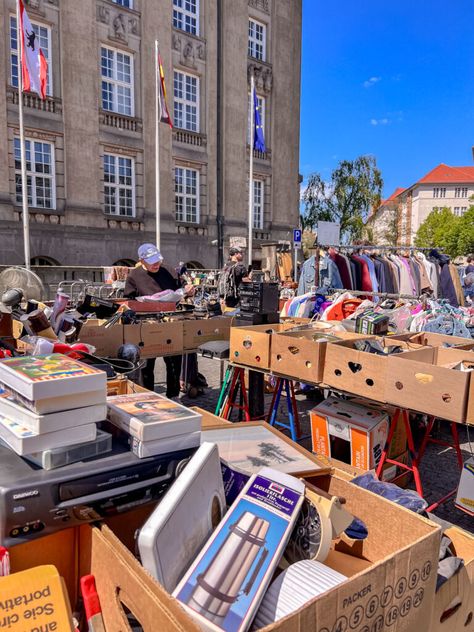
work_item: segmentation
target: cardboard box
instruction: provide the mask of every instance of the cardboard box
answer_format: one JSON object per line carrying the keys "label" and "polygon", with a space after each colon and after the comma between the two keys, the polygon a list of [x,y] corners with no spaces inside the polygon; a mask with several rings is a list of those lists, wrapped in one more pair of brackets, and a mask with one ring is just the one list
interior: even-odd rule
{"label": "cardboard box", "polygon": [[96,355],[106,357],[116,357],[118,348],[125,343],[135,344],[139,347],[142,358],[150,358],[168,355],[180,355],[183,350],[183,321],[161,323],[155,320],[144,320],[137,324],[123,325],[118,323],[106,329],[103,325],[104,320],[89,319],[84,324],[80,333],[80,341],[86,343],[94,345],[96,349]]}
{"label": "cardboard box", "polygon": [[258,325],[250,327],[232,327],[230,331],[230,361],[234,363],[265,369],[270,369],[270,351],[273,334],[293,328],[295,326],[292,322],[262,325]]}
{"label": "cardboard box", "polygon": [[330,397],[311,410],[310,415],[313,452],[338,459],[362,470],[374,469],[379,462],[389,431],[389,417],[385,412],[334,397]]}
{"label": "cardboard box", "polygon": [[373,401],[394,403],[387,399],[386,389],[389,373],[389,360],[393,357],[398,357],[410,353],[413,358],[423,362],[432,362],[434,353],[433,348],[426,348],[402,341],[394,341],[391,337],[377,338],[385,346],[401,346],[404,350],[403,354],[396,354],[388,356],[359,351],[354,346],[354,342],[346,341],[332,343],[327,346],[323,378],[324,383],[341,391],[358,395]]}
{"label": "cardboard box", "polygon": [[455,505],[460,509],[473,516],[474,516],[474,456],[464,463],[463,469],[461,475],[456,498]]}
{"label": "cardboard box", "polygon": [[[297,331],[282,331],[272,337],[270,356],[270,368],[272,372],[296,379],[302,382],[316,384],[321,383],[323,379],[323,373],[326,351],[328,343],[323,341],[325,336],[330,340],[335,338],[342,340],[367,339],[367,336],[342,331],[333,333],[316,327]],[[316,339],[322,336],[321,343]]]}
{"label": "cardboard box", "polygon": [[[369,531],[368,539],[352,544],[335,541],[330,557],[332,566],[351,576],[348,581],[314,599],[303,608],[266,629],[270,632],[326,632],[380,630],[390,629],[394,632],[432,632],[431,623],[441,529],[424,518],[348,482],[336,474],[315,478],[319,487],[328,493],[346,498],[346,508],[364,521]],[[139,621],[145,632],[199,632],[199,628],[180,606],[142,567],[130,551],[134,549],[134,530],[143,524],[153,507],[145,507],[127,514],[127,521],[121,514],[100,528],[87,525],[43,538],[39,547],[37,542],[11,548],[12,569],[16,570],[40,563],[57,563],[59,572],[66,578],[72,604],[76,604],[78,576],[91,572],[95,577],[106,629],[114,632],[129,630],[124,607],[131,611]]]}
{"label": "cardboard box", "polygon": [[458,527],[447,528],[445,533],[451,540],[453,544],[453,552],[464,560],[464,566],[459,572],[444,583],[436,594],[433,604],[433,615],[429,632],[466,632],[474,630],[474,536]]}
{"label": "cardboard box", "polygon": [[414,354],[408,353],[388,357],[388,363],[389,369],[387,373],[386,393],[387,399],[391,404],[432,415],[452,421],[474,424],[474,372],[466,372],[450,368],[453,364],[466,360],[474,360],[473,352],[438,347],[432,350],[434,356],[431,361]]}
{"label": "cardboard box", "polygon": [[396,334],[390,338],[394,340],[402,340],[413,343],[418,345],[434,347],[442,347],[445,345],[449,345],[450,347],[461,348],[468,350],[474,348],[474,342],[466,338],[428,332],[421,332],[419,333],[414,333]]}
{"label": "cardboard box", "polygon": [[183,320],[183,344],[185,350],[194,350],[200,345],[210,341],[219,340],[229,340],[230,336],[230,330],[232,322],[232,318],[223,316],[206,319],[196,320]]}

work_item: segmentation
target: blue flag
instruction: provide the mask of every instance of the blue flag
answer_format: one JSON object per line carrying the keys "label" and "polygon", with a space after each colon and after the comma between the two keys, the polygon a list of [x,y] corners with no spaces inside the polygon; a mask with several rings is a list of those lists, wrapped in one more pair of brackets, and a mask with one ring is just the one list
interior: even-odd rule
{"label": "blue flag", "polygon": [[261,152],[265,152],[266,150],[264,135],[257,95],[254,88],[253,94],[254,110],[254,122],[253,145],[254,149]]}

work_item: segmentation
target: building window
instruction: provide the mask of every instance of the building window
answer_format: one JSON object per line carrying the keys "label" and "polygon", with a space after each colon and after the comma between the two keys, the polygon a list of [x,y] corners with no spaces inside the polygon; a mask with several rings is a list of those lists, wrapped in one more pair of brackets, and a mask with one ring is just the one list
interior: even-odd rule
{"label": "building window", "polygon": [[433,197],[436,198],[445,198],[446,196],[446,188],[444,187],[437,187],[433,188]]}
{"label": "building window", "polygon": [[[49,143],[25,139],[28,201],[28,205],[34,208],[55,209],[55,182],[54,159],[54,149],[53,145]],[[17,204],[22,204],[21,159],[21,147],[19,138],[14,138],[15,174],[16,200]]]}
{"label": "building window", "polygon": [[[265,128],[266,130],[265,111],[265,98],[257,95],[258,108],[260,115],[264,138],[266,139]],[[252,139],[251,130],[251,109],[253,106],[250,93],[248,95],[248,124],[247,143],[251,145],[251,137]]]}
{"label": "building window", "polygon": [[248,46],[248,56],[265,62],[266,34],[266,26],[252,19],[249,19]]}
{"label": "building window", "polygon": [[199,0],[173,0],[173,27],[195,35],[199,35]]}
{"label": "building window", "polygon": [[264,204],[263,195],[263,188],[264,182],[261,180],[253,180],[253,229],[263,229],[263,208]]}
{"label": "building window", "polygon": [[199,133],[199,78],[179,71],[174,71],[174,125],[179,128]]}
{"label": "building window", "polygon": [[180,167],[175,167],[175,201],[176,221],[180,222],[199,223],[200,218],[199,209],[199,173],[197,170]]}
{"label": "building window", "polygon": [[467,211],[467,207],[454,207],[454,215],[460,217]]}
{"label": "building window", "polygon": [[[31,22],[34,31],[39,42],[39,45],[42,50],[48,66],[47,73],[47,85],[46,94],[51,97],[53,93],[52,76],[51,49],[51,28],[38,23]],[[19,50],[17,32],[17,22],[16,17],[10,15],[10,70],[11,74],[10,81],[12,86],[18,88]]]}
{"label": "building window", "polygon": [[117,50],[106,47],[101,47],[102,102],[102,109],[129,116],[134,116],[133,72],[133,57],[130,55]]}
{"label": "building window", "polygon": [[131,217],[135,217],[135,190],[134,163],[133,159],[111,154],[104,154],[103,158],[104,178],[104,195],[105,199],[104,208],[106,214]]}
{"label": "building window", "polygon": [[128,8],[133,9],[133,0],[112,0],[115,4]]}

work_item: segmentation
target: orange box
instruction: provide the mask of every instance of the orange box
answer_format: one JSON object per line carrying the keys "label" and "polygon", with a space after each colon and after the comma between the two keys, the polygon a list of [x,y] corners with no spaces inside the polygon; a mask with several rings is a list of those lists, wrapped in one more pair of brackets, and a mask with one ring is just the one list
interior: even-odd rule
{"label": "orange box", "polygon": [[389,431],[389,417],[386,412],[363,406],[347,400],[342,400],[335,397],[330,397],[310,411],[312,442],[312,451],[317,454],[321,454],[329,458],[334,458],[366,471],[375,468],[381,456]]}

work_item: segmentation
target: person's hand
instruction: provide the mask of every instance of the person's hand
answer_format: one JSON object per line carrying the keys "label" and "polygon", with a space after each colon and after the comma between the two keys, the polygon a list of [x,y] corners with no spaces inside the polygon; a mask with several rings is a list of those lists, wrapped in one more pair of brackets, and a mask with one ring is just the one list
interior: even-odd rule
{"label": "person's hand", "polygon": [[195,287],[192,285],[185,285],[184,289],[185,295],[185,296],[189,297],[194,296],[195,292]]}

